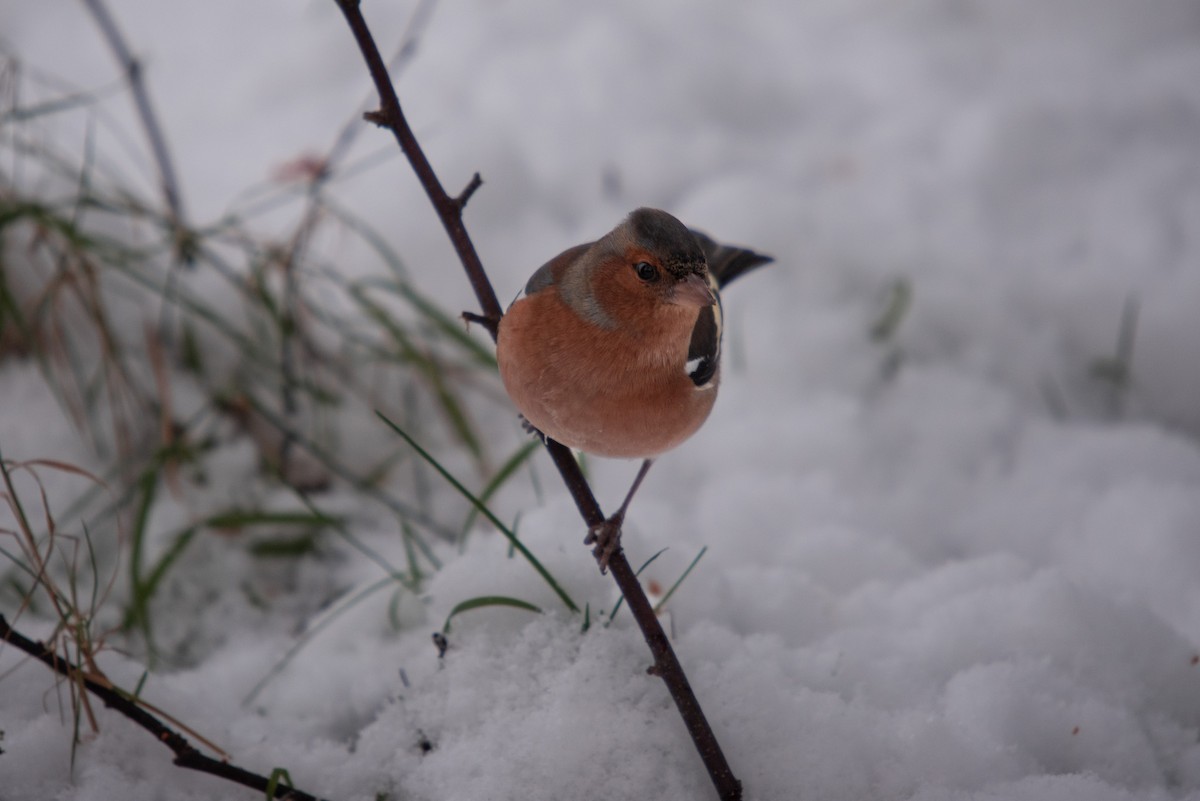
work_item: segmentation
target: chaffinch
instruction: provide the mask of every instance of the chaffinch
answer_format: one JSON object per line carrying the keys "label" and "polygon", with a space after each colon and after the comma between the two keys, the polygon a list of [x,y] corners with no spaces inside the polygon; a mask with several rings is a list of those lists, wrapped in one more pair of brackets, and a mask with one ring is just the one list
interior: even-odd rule
{"label": "chaffinch", "polygon": [[499,322],[496,357],[506,390],[525,420],[543,435],[573,448],[599,456],[645,459],[640,472],[619,512],[607,521],[604,531],[592,530],[588,542],[600,540],[603,567],[614,549],[625,510],[654,457],[681,444],[705,422],[715,402],[720,376],[722,321],[719,287],[772,259],[746,249],[721,245],[661,210],[640,208],[599,240],[569,248],[538,269]]}

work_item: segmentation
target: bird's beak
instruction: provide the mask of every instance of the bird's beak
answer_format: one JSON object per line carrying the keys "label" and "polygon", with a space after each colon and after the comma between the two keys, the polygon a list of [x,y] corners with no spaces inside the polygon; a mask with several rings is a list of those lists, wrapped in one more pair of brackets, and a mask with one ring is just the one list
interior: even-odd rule
{"label": "bird's beak", "polygon": [[706,279],[697,273],[690,273],[687,278],[674,286],[669,302],[680,306],[701,308],[712,305],[716,302],[716,298]]}

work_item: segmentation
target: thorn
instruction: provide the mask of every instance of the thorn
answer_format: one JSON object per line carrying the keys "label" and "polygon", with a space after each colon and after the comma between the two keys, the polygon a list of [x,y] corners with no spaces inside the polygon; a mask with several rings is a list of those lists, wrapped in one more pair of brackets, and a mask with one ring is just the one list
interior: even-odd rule
{"label": "thorn", "polygon": [[382,109],[365,112],[362,117],[366,121],[381,127],[390,127],[386,116]]}
{"label": "thorn", "polygon": [[496,325],[498,321],[491,317],[464,310],[460,316],[468,323],[477,323],[488,327]]}
{"label": "thorn", "polygon": [[460,212],[464,209],[468,201],[483,183],[480,173],[477,171],[467,185],[457,197],[453,198],[453,202]]}
{"label": "thorn", "polygon": [[468,325],[471,323],[477,323],[483,326],[486,331],[492,336],[494,341],[498,334],[499,318],[474,313],[467,311],[463,311],[461,317]]}

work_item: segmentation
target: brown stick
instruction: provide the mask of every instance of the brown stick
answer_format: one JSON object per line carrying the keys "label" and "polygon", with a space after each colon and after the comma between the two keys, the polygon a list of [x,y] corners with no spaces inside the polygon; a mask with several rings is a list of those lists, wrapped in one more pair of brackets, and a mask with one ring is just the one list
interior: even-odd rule
{"label": "brown stick", "polygon": [[[741,784],[734,775],[695,695],[684,671],[636,575],[622,549],[618,549],[608,559],[608,567],[640,628],[655,660],[650,672],[663,679],[679,711],[722,801],[734,800],[742,798]],[[599,525],[605,518],[570,449],[554,440],[548,440],[546,446],[588,527]]]}
{"label": "brown stick", "polygon": [[[502,311],[494,291],[463,224],[462,211],[467,200],[481,183],[477,173],[458,198],[449,196],[440,183],[407,122],[372,35],[361,13],[358,0],[336,0],[346,19],[367,65],[380,96],[381,110],[365,115],[367,119],[392,131],[442,221],[458,254],[483,311],[483,315],[467,314],[468,319],[482,323],[495,340]],[[675,702],[722,801],[735,801],[741,798],[741,785],[732,772],[697,700],[678,659],[623,551],[619,549],[609,559],[609,567],[655,659],[650,672],[662,678]],[[606,519],[569,448],[548,439],[545,445],[588,526],[601,524]]]}
{"label": "brown stick", "polygon": [[415,138],[405,118],[382,57],[361,13],[358,0],[337,0],[360,48],[372,78],[380,95],[381,110],[363,115],[365,119],[392,131],[435,209],[463,265],[484,313],[485,326],[494,339],[502,309],[462,221],[462,210],[470,196],[482,182],[477,173],[457,199],[447,194]]}
{"label": "brown stick", "polygon": [[[182,736],[121,693],[90,678],[43,643],[31,640],[10,627],[4,616],[0,614],[0,642],[6,642],[35,658],[71,681],[80,683],[107,706],[117,711],[150,733],[175,753],[174,764],[231,781],[265,794],[272,784],[269,779],[231,764],[206,756],[194,747]],[[289,788],[280,783],[276,783],[273,796],[291,801],[318,801],[317,797],[296,789]]]}
{"label": "brown stick", "polygon": [[141,63],[132,53],[103,0],[82,0],[92,15],[119,64],[126,73],[134,100],[135,106],[150,145],[159,173],[161,188],[174,226],[179,230],[186,229],[182,199],[176,174],[164,136],[144,81]]}

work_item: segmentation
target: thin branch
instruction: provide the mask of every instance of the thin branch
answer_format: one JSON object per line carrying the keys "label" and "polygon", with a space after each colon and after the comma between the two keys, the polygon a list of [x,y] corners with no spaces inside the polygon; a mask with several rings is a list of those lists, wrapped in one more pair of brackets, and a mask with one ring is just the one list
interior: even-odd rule
{"label": "thin branch", "polygon": [[[45,644],[29,639],[10,627],[3,615],[0,615],[0,641],[8,643],[38,660],[69,680],[85,687],[89,692],[148,732],[174,752],[176,765],[230,781],[263,793],[267,793],[272,783],[270,779],[225,762],[206,756],[194,747],[180,734],[164,724],[121,692],[95,680],[59,655]],[[317,797],[276,783],[273,796],[291,801],[318,801]]]}
{"label": "thin branch", "polygon": [[[641,630],[655,661],[649,672],[662,678],[670,693],[717,790],[722,801],[742,798],[741,785],[733,773],[694,693],[687,677],[656,614],[623,550],[618,548],[608,559],[608,567]],[[589,527],[603,523],[605,518],[570,449],[554,440],[547,440],[546,447],[577,505],[582,517]]]}
{"label": "thin branch", "polygon": [[384,62],[362,15],[358,0],[337,0],[365,59],[369,71],[379,93],[382,109],[364,114],[364,119],[391,130],[439,216],[455,249],[458,254],[488,322],[487,328],[494,338],[503,311],[462,221],[460,208],[453,197],[448,195],[423,152],[405,118]]}
{"label": "thin branch", "polygon": [[483,182],[480,173],[476,172],[466,187],[454,199],[454,203],[458,208],[460,213],[465,207],[468,201],[478,189],[482,186]]}
{"label": "thin branch", "polygon": [[[484,314],[465,313],[465,319],[483,324],[495,340],[502,311],[490,282],[462,222],[462,207],[480,183],[473,179],[457,199],[446,193],[407,123],[377,47],[359,8],[359,0],[337,0],[365,60],[380,96],[381,110],[364,115],[366,119],[392,131],[443,223],[457,252]],[[667,637],[623,551],[619,549],[609,559],[609,567],[639,626],[654,658],[650,672],[662,678],[675,702],[722,801],[735,801],[742,797],[741,785],[732,772]],[[545,445],[588,526],[601,524],[606,519],[569,448],[548,439]]]}
{"label": "thin branch", "polygon": [[[389,72],[394,73],[402,69],[415,56],[422,33],[430,21],[436,0],[421,0],[410,16],[407,29],[400,44],[388,65]],[[335,139],[334,144],[324,158],[326,177],[332,173],[334,167],[349,149],[363,127],[358,124],[366,113],[359,111],[343,127]],[[369,96],[359,107],[364,109],[370,101]]]}
{"label": "thin branch", "polygon": [[133,96],[137,112],[148,139],[159,173],[161,188],[174,225],[178,232],[186,229],[182,198],[173,164],[162,129],[159,123],[144,80],[141,62],[132,53],[103,0],[82,0],[91,13],[119,64],[126,73]]}

